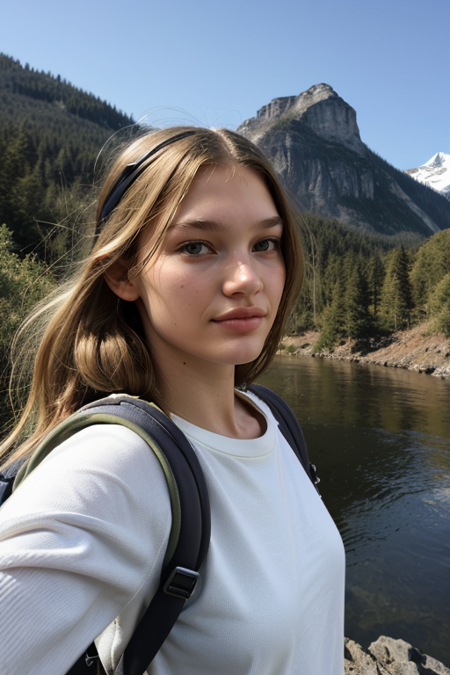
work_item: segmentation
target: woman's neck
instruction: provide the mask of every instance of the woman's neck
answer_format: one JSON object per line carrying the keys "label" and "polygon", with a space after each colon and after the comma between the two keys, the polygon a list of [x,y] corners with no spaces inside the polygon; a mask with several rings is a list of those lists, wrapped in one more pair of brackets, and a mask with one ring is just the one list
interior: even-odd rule
{"label": "woman's neck", "polygon": [[181,361],[171,354],[159,354],[154,360],[157,364],[157,380],[162,405],[170,412],[202,428],[227,437],[247,439],[261,436],[265,430],[265,420],[256,408],[242,396],[237,396],[234,385],[235,371],[234,366],[213,363],[195,362],[195,360]]}

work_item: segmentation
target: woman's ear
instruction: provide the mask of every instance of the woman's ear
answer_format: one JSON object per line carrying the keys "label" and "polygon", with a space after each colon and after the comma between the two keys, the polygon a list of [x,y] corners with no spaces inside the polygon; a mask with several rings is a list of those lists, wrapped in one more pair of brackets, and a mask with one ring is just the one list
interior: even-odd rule
{"label": "woman's ear", "polygon": [[112,264],[104,274],[105,281],[113,292],[120,298],[127,301],[136,301],[140,296],[137,287],[128,277],[129,264],[126,259],[121,258]]}

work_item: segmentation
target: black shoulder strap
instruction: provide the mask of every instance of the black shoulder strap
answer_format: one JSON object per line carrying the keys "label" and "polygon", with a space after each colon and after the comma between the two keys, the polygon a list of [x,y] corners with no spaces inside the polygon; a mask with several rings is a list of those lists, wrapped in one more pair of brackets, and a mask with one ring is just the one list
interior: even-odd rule
{"label": "black shoulder strap", "polygon": [[208,549],[210,537],[211,523],[209,497],[203,472],[195,452],[186,437],[179,429],[163,412],[144,401],[126,396],[117,396],[104,399],[82,409],[90,414],[98,413],[114,415],[115,420],[120,423],[123,419],[137,425],[154,440],[169,462],[178,489],[181,518],[178,539],[169,559],[165,563],[158,589],[126,648],[121,660],[124,675],[142,675],[158,652],[174,625],[187,599],[191,596],[198,578],[198,571]]}
{"label": "black shoulder strap", "polygon": [[7,476],[3,474],[0,474],[0,506],[8,499],[12,492],[13,483],[14,483],[15,476]]}
{"label": "black shoulder strap", "polygon": [[310,462],[306,445],[301,428],[296,417],[291,409],[281,397],[265,386],[252,384],[248,390],[256,395],[268,405],[278,423],[281,432],[297,456],[310,479],[318,491],[317,485],[321,481],[318,477],[315,465]]}

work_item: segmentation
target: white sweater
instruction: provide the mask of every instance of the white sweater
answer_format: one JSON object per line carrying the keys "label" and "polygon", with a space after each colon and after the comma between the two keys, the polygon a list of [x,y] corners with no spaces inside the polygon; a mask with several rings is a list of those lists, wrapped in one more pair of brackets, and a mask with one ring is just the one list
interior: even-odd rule
{"label": "white sweater", "polygon": [[[156,590],[170,530],[170,502],[166,483],[158,461],[140,437],[120,425],[99,425],[83,430],[54,450],[14,493],[0,511],[0,655],[2,675],[63,675],[95,636],[101,658],[108,672],[116,666],[136,623]],[[210,492],[212,527],[211,546],[201,570],[201,582],[147,672],[159,675],[343,675],[344,555],[342,541],[329,515],[295,455],[282,436],[267,406],[257,401],[268,422],[266,433],[260,438],[248,440],[231,439],[208,432],[178,418],[173,418],[191,441],[199,457]]]}

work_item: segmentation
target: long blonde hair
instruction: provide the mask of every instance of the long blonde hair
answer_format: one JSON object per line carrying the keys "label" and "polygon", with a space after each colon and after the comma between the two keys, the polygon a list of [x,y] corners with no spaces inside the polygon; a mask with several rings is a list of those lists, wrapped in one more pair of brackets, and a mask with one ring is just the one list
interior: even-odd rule
{"label": "long blonde hair", "polygon": [[[113,392],[123,392],[160,402],[151,355],[145,339],[139,314],[134,303],[121,300],[111,291],[104,278],[105,271],[121,258],[130,258],[130,274],[140,273],[135,262],[137,237],[151,220],[161,215],[151,256],[155,254],[182,200],[201,166],[235,163],[251,168],[263,177],[284,223],[283,252],[286,269],[286,281],[278,312],[261,354],[251,363],[235,366],[235,386],[249,385],[267,368],[276,352],[291,305],[300,289],[303,278],[303,260],[295,213],[282,186],[266,158],[250,141],[231,130],[178,127],[151,132],[135,140],[118,155],[107,174],[98,202],[97,220],[101,219],[104,202],[124,168],[166,140],[185,131],[195,132],[168,145],[156,153],[139,178],[132,183],[110,215],[105,220],[90,252],[81,263],[77,272],[59,291],[27,320],[21,330],[21,335],[36,334],[36,324],[43,323],[34,359],[27,400],[17,424],[0,448],[1,455],[6,458],[3,468],[29,456],[41,439],[56,425],[86,402]],[[13,358],[12,387],[23,352]]]}

